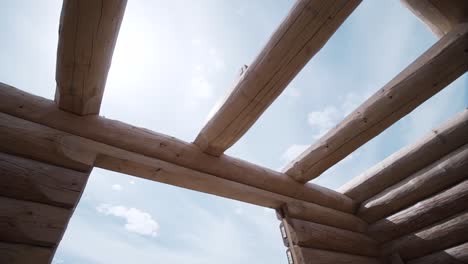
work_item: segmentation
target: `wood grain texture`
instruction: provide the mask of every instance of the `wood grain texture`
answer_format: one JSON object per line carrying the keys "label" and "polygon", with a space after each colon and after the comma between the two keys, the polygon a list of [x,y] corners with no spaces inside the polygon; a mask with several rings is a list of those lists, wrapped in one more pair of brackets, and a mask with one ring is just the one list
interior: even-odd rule
{"label": "wood grain texture", "polygon": [[379,247],[377,242],[367,236],[360,233],[345,230],[337,228],[296,219],[288,218],[284,220],[284,224],[289,226],[288,228],[291,239],[293,245],[297,245],[303,247],[328,250],[352,254],[354,255],[373,256],[379,256]]}
{"label": "wood grain texture", "polygon": [[405,261],[411,260],[425,256],[435,252],[455,246],[468,241],[468,212],[465,212],[452,218],[422,230],[389,242],[382,245],[382,251],[383,255],[389,255],[398,252],[402,259]]}
{"label": "wood grain texture", "polygon": [[74,208],[79,199],[88,179],[88,173],[84,173],[32,160],[10,155],[4,153],[0,153],[0,195],[17,199],[37,202],[67,208]]}
{"label": "wood grain texture", "polygon": [[[209,174],[197,171],[168,162],[121,149],[80,137],[76,136],[8,115],[0,113],[0,135],[9,134],[7,142],[17,142],[17,146],[22,145],[26,133],[34,149],[24,147],[22,151],[34,158],[42,158],[47,162],[56,163],[65,160],[89,166],[95,166],[180,187],[225,197],[276,209],[285,203],[304,202],[300,200],[248,185],[228,180]],[[328,208],[319,206],[315,209],[330,212]],[[43,154],[43,150],[54,149],[54,153]],[[46,140],[54,136],[57,140]],[[0,145],[0,151],[2,151],[3,145]],[[17,130],[21,131],[21,133],[14,132]]]}
{"label": "wood grain texture", "polygon": [[376,136],[403,117],[408,114],[421,104],[462,75],[468,70],[468,23],[456,27],[453,31],[446,35],[399,74],[332,129],[287,166],[283,171],[297,181],[306,182],[317,177],[323,172],[350,154],[358,148]]}
{"label": "wood grain texture", "polygon": [[361,0],[298,0],[292,9],[257,57],[248,68],[216,114],[212,118],[205,126],[196,138],[194,143],[207,153],[218,156],[235,143],[255,122],[267,108],[280,94],[311,58],[319,51],[338,28],[359,4]]}
{"label": "wood grain texture", "polygon": [[47,264],[51,263],[53,255],[53,250],[52,248],[32,246],[28,245],[20,244],[8,243],[0,242],[0,263],[7,264]]}
{"label": "wood grain texture", "polygon": [[316,223],[330,226],[342,229],[362,233],[366,231],[367,227],[367,223],[354,215],[346,213],[331,209],[325,209],[314,204],[298,203],[286,203],[282,208],[285,217],[298,219],[302,220]]}
{"label": "wood grain texture", "polygon": [[425,200],[421,201],[410,207],[396,213],[369,226],[367,233],[373,238],[380,242],[385,242],[416,231],[461,212],[468,210],[468,179],[459,184]]}
{"label": "wood grain texture", "polygon": [[0,83],[0,111],[32,122],[40,124],[84,138],[123,150],[170,163],[182,167],[221,178],[227,180],[296,199],[310,202],[346,212],[353,212],[355,204],[351,199],[342,194],[314,184],[308,184],[304,185],[296,182],[286,175],[251,163],[224,155],[216,157],[204,153],[196,146],[168,136],[145,129],[136,127],[117,121],[97,116],[79,116],[59,110],[52,101],[26,93],[10,86]]}
{"label": "wood grain texture", "polygon": [[356,215],[370,223],[374,222],[399,211],[449,187],[465,179],[468,179],[468,144],[447,155],[438,161],[398,183],[392,186],[375,196],[362,203]]}
{"label": "wood grain texture", "polygon": [[7,198],[0,196],[0,237],[1,241],[49,247],[53,247],[57,245],[61,239],[72,213],[72,210],[47,205],[38,203]]}
{"label": "wood grain texture", "polygon": [[431,29],[433,33],[439,37],[441,37],[449,32],[459,23],[468,22],[468,2],[464,0],[401,0],[405,5]]}
{"label": "wood grain texture", "polygon": [[407,264],[464,264],[468,263],[468,242],[460,245],[428,255],[411,261],[407,262]]}
{"label": "wood grain texture", "polygon": [[397,183],[436,161],[463,145],[468,143],[468,139],[466,136],[468,133],[468,109],[465,109],[443,124],[416,142],[403,148],[368,170],[339,188],[340,192],[360,203],[376,195],[385,189]]}
{"label": "wood grain texture", "polygon": [[61,109],[80,115],[98,114],[99,112],[108,72],[110,68],[113,53],[126,5],[127,0],[65,0],[63,3],[60,21],[57,55],[56,81],[57,85],[55,99]]}
{"label": "wood grain texture", "polygon": [[295,252],[296,260],[295,264],[351,264],[381,264],[382,262],[375,258],[360,256],[337,252],[317,249],[299,247],[294,245],[293,250]]}

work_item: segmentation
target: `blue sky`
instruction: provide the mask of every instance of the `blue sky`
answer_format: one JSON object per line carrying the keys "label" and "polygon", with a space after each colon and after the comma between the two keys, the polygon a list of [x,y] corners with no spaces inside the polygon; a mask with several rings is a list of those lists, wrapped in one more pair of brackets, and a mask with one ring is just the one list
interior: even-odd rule
{"label": "blue sky", "polygon": [[[101,115],[192,141],[232,86],[242,65],[250,64],[292,5],[294,1],[243,1],[157,1],[129,0],[117,44],[101,110]],[[99,169],[94,169],[82,198],[57,251],[54,263],[237,263],[287,263],[274,211],[263,208]],[[363,2],[326,45],[309,63],[245,136],[226,153],[277,170],[278,170],[392,78],[434,43],[436,39],[428,29],[397,1],[367,1]],[[55,67],[58,25],[61,6],[61,1],[10,0],[2,2],[0,13],[0,59],[0,81],[52,100],[55,90]],[[400,148],[410,143],[468,105],[468,79],[465,75],[384,132],[318,178],[315,182],[330,188],[336,188]]]}

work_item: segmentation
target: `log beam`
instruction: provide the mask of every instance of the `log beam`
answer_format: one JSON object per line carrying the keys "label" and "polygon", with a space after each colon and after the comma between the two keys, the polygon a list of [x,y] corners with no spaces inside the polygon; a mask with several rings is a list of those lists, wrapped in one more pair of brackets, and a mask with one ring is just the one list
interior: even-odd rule
{"label": "log beam", "polygon": [[355,232],[364,233],[367,229],[367,223],[361,219],[352,214],[342,212],[335,210],[330,209],[326,210],[317,207],[317,205],[309,203],[310,204],[302,203],[286,203],[282,208],[283,216],[289,218],[293,218],[316,223],[330,226],[346,230]]}
{"label": "log beam", "polygon": [[2,180],[0,182],[0,193],[2,196],[52,205],[71,209],[75,207],[85,187],[89,174],[76,171],[32,160],[10,155],[4,153],[0,153],[0,175]]}
{"label": "log beam", "polygon": [[311,222],[290,218],[284,218],[283,223],[288,226],[287,228],[293,245],[297,245],[303,247],[320,249],[365,256],[378,256],[380,252],[379,251],[378,243],[374,240],[363,234]]}
{"label": "log beam", "polygon": [[442,220],[446,219],[467,209],[468,209],[468,180],[465,181],[436,195],[418,203],[408,208],[379,221],[369,226],[367,233],[373,238],[380,242],[385,242],[416,231]]}
{"label": "log beam", "polygon": [[409,235],[407,235],[382,245],[382,251],[383,255],[390,255],[394,253],[399,253],[400,257],[405,261],[411,260],[425,256],[432,253],[458,245],[467,241],[468,239],[468,212],[463,213],[445,221],[425,229]]}
{"label": "log beam", "polygon": [[468,133],[468,109],[466,109],[443,124],[413,144],[407,146],[392,155],[347,183],[337,190],[359,203],[369,199],[385,189],[403,180],[413,174],[443,157],[443,156],[468,143],[468,139],[466,136]]}
{"label": "log beam", "polygon": [[295,246],[291,249],[295,252],[296,260],[295,264],[331,264],[329,263],[338,264],[381,264],[382,262],[375,258],[360,256],[349,254],[337,252],[318,249],[307,248]]}
{"label": "log beam", "polygon": [[453,152],[426,168],[416,173],[410,177],[388,188],[379,194],[362,203],[357,213],[359,217],[370,223],[374,222],[399,211],[420,201],[430,196],[454,185],[464,179],[468,179],[468,144]]}
{"label": "log beam", "polygon": [[[54,133],[63,133],[68,136],[75,135],[79,140],[86,139],[112,147],[122,153],[137,155],[167,163],[176,168],[182,168],[215,178],[222,182],[227,181],[251,188],[258,189],[288,197],[313,203],[346,212],[353,212],[355,204],[351,199],[339,193],[314,184],[303,185],[294,181],[286,175],[266,168],[224,155],[216,157],[201,152],[197,146],[182,141],[175,138],[98,116],[79,116],[59,110],[52,101],[32,95],[7,85],[0,83],[0,112],[52,128],[57,130],[48,135],[57,138]],[[102,166],[112,168],[112,155],[107,155],[100,159]],[[67,160],[75,165],[86,165],[75,161]],[[13,136],[18,136],[18,140],[26,137],[9,133]],[[138,172],[134,171],[128,174],[140,176]],[[37,132],[31,131],[31,135],[35,136]],[[30,147],[23,147],[30,152]],[[194,181],[188,177],[187,182]],[[242,199],[239,194],[236,199]],[[45,155],[37,153],[40,157]],[[51,149],[52,153],[57,150]]]}
{"label": "log beam", "polygon": [[468,22],[468,2],[464,0],[449,0],[451,1],[443,0],[402,0],[406,7],[410,10],[426,24],[430,28],[433,33],[439,37],[441,37],[449,32],[459,23]]}
{"label": "log beam", "polygon": [[[47,162],[56,164],[64,161],[85,166],[94,166],[185,188],[268,207],[279,209],[284,203],[305,202],[300,200],[263,189],[222,178],[137,153],[128,151],[73,135],[1,113],[0,118],[0,140],[6,144],[0,145],[0,151],[7,149],[13,153],[27,155],[34,159],[39,159]],[[315,189],[317,199],[324,203],[333,205],[333,196],[328,196],[326,192],[319,192]],[[329,209],[318,205],[315,210],[323,210],[329,213]],[[28,147],[18,148],[23,145]]]}
{"label": "log beam", "polygon": [[27,264],[31,263],[42,264],[51,263],[53,254],[53,249],[44,247],[33,246],[21,244],[9,243],[0,242],[0,263],[11,264]]}
{"label": "log beam", "polygon": [[468,23],[458,26],[434,45],[386,85],[372,96],[334,128],[287,166],[284,171],[297,181],[306,182],[317,177],[323,172],[341,160],[406,115],[435,94],[462,75],[468,70]]}
{"label": "log beam", "polygon": [[414,260],[408,262],[408,264],[463,264],[468,263],[468,242],[455,247],[454,247],[434,253]]}
{"label": "log beam", "polygon": [[110,68],[113,53],[126,5],[127,0],[63,0],[59,31],[59,39],[57,55],[56,81],[57,85],[55,99],[59,107],[64,110],[80,115],[98,114],[100,109],[108,72]]}
{"label": "log beam", "polygon": [[319,51],[338,28],[359,4],[362,0],[298,0],[292,9],[257,57],[240,79],[235,87],[219,110],[205,126],[194,141],[203,151],[212,155],[218,156],[235,143],[255,122],[267,108],[280,94],[311,58]]}

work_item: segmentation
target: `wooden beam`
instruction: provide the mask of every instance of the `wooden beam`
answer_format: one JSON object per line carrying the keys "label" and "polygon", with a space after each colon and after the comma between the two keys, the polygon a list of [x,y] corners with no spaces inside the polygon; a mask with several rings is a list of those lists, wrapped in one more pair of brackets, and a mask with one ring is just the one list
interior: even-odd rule
{"label": "wooden beam", "polygon": [[100,109],[108,72],[110,68],[113,53],[126,5],[127,0],[63,0],[59,31],[59,39],[57,55],[56,81],[57,85],[55,99],[59,107],[64,110],[81,115],[98,114]]}
{"label": "wooden beam", "polygon": [[205,126],[196,138],[194,143],[207,153],[218,156],[235,143],[255,122],[267,108],[280,94],[305,65],[325,44],[332,35],[359,4],[362,0],[298,0],[292,9],[257,57],[240,79],[220,109]]}
{"label": "wooden beam", "polygon": [[426,168],[416,173],[410,177],[388,188],[384,191],[362,203],[357,213],[359,217],[370,223],[374,222],[399,211],[449,187],[450,187],[464,179],[468,179],[468,144],[467,144]]}
{"label": "wooden beam", "polygon": [[468,133],[468,109],[464,110],[416,142],[400,150],[357,177],[356,177],[337,190],[360,203],[376,195],[380,192],[406,178],[443,157],[443,156],[468,143],[468,139],[466,136]]}
{"label": "wooden beam", "polygon": [[434,196],[429,198],[375,223],[369,226],[367,231],[370,236],[380,242],[385,242],[416,231],[456,214],[460,213],[468,208],[468,180],[467,180]]}
{"label": "wooden beam", "polygon": [[459,23],[468,22],[468,2],[465,0],[449,0],[451,1],[443,0],[402,0],[402,3],[418,17],[432,30],[435,35],[441,37],[449,32]]}
{"label": "wooden beam", "polygon": [[[4,151],[4,148],[22,153],[52,163],[58,163],[64,160],[87,166],[95,166],[180,187],[203,192],[272,208],[279,208],[285,203],[299,202],[303,201],[248,185],[229,180],[164,161],[114,147],[53,129],[1,113],[0,118],[0,141],[5,143],[0,146],[0,151]],[[333,200],[325,200],[328,196],[324,193],[317,193],[319,199],[330,204]],[[329,209],[318,206],[317,210],[329,211]],[[28,146],[27,148],[17,149],[21,145]],[[40,151],[46,149],[55,151]]]}
{"label": "wooden beam", "polygon": [[27,264],[31,263],[38,264],[47,264],[51,263],[53,254],[53,250],[52,248],[33,246],[21,244],[9,243],[0,242],[0,263],[11,264]]}
{"label": "wooden beam", "polygon": [[363,233],[367,230],[367,223],[354,215],[342,212],[336,210],[319,208],[315,204],[295,203],[287,203],[282,207],[282,211],[285,217],[298,219],[334,227],[346,230]]}
{"label": "wooden beam", "polygon": [[297,257],[297,262],[294,264],[331,264],[329,263],[338,264],[381,264],[382,262],[375,258],[360,256],[337,252],[318,249],[306,248],[295,246],[292,249]]}
{"label": "wooden beam", "polygon": [[448,220],[412,234],[405,236],[382,245],[382,251],[383,255],[389,255],[398,252],[402,259],[406,261],[422,257],[429,254],[464,243],[468,240],[468,212],[466,212]]}
{"label": "wooden beam", "polygon": [[89,174],[71,170],[11,155],[0,153],[0,175],[2,179],[0,182],[0,194],[6,197],[37,202],[67,208],[74,208],[82,193],[86,184]]}
{"label": "wooden beam", "polygon": [[33,202],[12,199],[0,196],[0,239],[4,242],[20,243],[39,246],[50,247],[55,247],[61,239],[64,231],[72,214],[72,210],[47,205]]}
{"label": "wooden beam", "polygon": [[463,244],[444,250],[419,258],[408,262],[408,264],[463,264],[468,263],[468,242]]}
{"label": "wooden beam", "polygon": [[[135,127],[124,123],[97,116],[79,116],[57,109],[52,101],[26,93],[7,85],[0,83],[0,112],[52,128],[60,130],[60,134],[76,135],[80,139],[89,139],[113,147],[124,153],[131,153],[162,162],[171,163],[171,166],[184,168],[211,177],[223,179],[227,181],[277,194],[283,196],[314,203],[346,212],[353,212],[355,204],[351,199],[339,193],[314,184],[301,185],[284,174],[237,159],[224,155],[216,157],[201,152],[197,146],[182,141],[175,138],[144,129]],[[35,137],[38,132],[30,131],[31,135]],[[49,134],[53,138],[60,138],[57,136],[53,136],[56,131]],[[26,145],[24,149],[31,151]],[[37,153],[41,157],[45,157],[41,153]],[[22,135],[19,139],[25,139]]]}
{"label": "wooden beam", "polygon": [[297,181],[306,182],[317,177],[323,172],[392,125],[449,84],[465,73],[468,69],[468,23],[459,26],[440,40],[386,85],[378,91],[334,128],[287,166],[284,171]]}
{"label": "wooden beam", "polygon": [[333,227],[291,218],[284,218],[283,224],[288,226],[289,233],[293,245],[297,245],[303,247],[335,251],[345,253],[367,256],[379,256],[379,247],[377,242],[367,236],[362,234]]}

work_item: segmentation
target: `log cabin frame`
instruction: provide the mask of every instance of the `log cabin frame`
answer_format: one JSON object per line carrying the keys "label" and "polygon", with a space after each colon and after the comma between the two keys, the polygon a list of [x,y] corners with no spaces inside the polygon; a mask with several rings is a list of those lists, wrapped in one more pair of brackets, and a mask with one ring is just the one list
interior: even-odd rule
{"label": "log cabin frame", "polygon": [[0,174],[0,263],[50,263],[92,169],[96,167],[275,209],[279,220],[290,263],[466,263],[468,256],[468,110],[463,111],[413,144],[399,151],[335,191],[309,182],[396,122],[468,71],[468,2],[463,0],[401,0],[441,39],[280,172],[225,155],[224,151],[240,139],[306,64],[322,47],[359,4],[361,0],[298,0],[254,61],[243,74],[221,107],[200,132],[193,143],[99,116],[99,112],[113,51],[125,10],[126,0],[64,0],[60,20],[57,60],[55,102],[39,97],[0,82]]}

